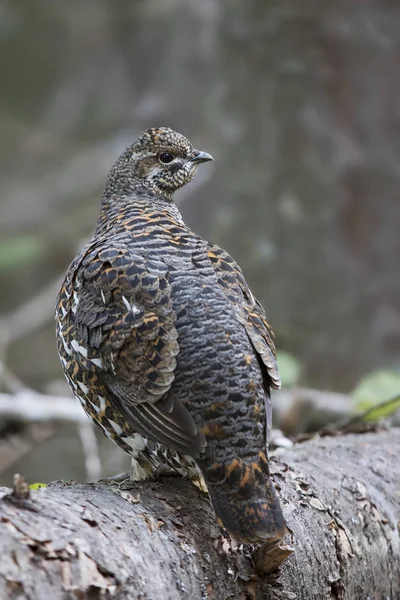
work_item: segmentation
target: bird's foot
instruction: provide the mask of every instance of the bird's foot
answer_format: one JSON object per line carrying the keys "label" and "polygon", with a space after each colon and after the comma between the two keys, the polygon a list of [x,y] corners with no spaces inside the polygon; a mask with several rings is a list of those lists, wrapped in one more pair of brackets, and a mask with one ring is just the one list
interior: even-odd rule
{"label": "bird's foot", "polygon": [[119,484],[119,489],[125,491],[129,491],[133,489],[134,489],[136,485],[137,487],[138,481],[133,479],[128,475],[128,477]]}
{"label": "bird's foot", "polygon": [[[136,465],[129,473],[121,474],[119,481],[119,489],[128,491],[135,488],[138,483],[151,480],[152,481],[156,481],[164,477],[175,477],[180,475],[173,469],[168,468],[163,466],[156,469],[152,469],[151,473],[145,472],[145,474],[141,468],[139,473]],[[115,481],[115,477],[111,479]]]}
{"label": "bird's foot", "polygon": [[130,474],[127,472],[123,473],[121,473],[114,476],[106,477],[99,480],[98,483],[111,484],[120,484],[124,482],[126,480],[130,478]]}
{"label": "bird's foot", "polygon": [[112,486],[116,486],[120,490],[130,490],[134,489],[138,482],[138,480],[132,478],[130,472],[125,472],[127,473],[123,473],[101,479],[98,483],[100,483]]}

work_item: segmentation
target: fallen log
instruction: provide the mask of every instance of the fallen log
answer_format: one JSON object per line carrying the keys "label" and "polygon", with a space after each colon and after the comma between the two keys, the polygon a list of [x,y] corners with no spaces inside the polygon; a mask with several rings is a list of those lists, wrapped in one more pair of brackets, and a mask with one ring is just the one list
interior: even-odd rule
{"label": "fallen log", "polygon": [[138,484],[129,492],[105,483],[80,485],[73,482],[56,482],[35,491],[0,489],[0,598],[15,600],[82,600],[86,599],[157,600],[222,600],[230,598],[242,600],[313,599],[354,600],[400,598],[400,487],[400,428],[374,433],[315,439],[286,450],[271,465],[287,522],[292,534],[287,540],[295,551],[274,576],[259,574],[268,570],[268,555],[251,547],[238,547],[222,541],[208,497],[188,481],[174,478]]}

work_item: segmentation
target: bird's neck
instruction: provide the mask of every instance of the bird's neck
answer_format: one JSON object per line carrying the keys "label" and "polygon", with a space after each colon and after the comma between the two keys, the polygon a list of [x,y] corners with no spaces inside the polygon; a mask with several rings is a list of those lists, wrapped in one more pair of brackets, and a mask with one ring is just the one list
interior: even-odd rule
{"label": "bird's neck", "polygon": [[122,229],[128,226],[133,220],[141,215],[160,212],[168,215],[175,222],[183,224],[182,216],[178,208],[171,198],[159,195],[144,187],[140,190],[136,190],[130,194],[124,195],[107,194],[107,190],[103,195],[100,213],[98,218],[96,230],[96,235],[106,233],[111,230]]}

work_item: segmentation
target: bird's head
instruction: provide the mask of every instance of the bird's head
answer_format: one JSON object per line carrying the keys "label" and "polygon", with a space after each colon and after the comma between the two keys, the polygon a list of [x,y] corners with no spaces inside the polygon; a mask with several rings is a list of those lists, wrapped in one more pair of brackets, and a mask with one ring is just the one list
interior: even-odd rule
{"label": "bird's head", "polygon": [[107,186],[112,193],[126,193],[135,189],[135,185],[139,184],[151,189],[156,194],[170,198],[174,192],[192,180],[200,163],[213,160],[210,154],[195,149],[187,138],[171,129],[164,127],[147,129],[121,156],[115,164],[109,175]]}

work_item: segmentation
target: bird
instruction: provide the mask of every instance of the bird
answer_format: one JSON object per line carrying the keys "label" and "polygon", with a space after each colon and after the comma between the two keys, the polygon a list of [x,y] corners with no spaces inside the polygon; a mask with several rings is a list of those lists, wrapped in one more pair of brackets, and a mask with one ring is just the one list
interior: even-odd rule
{"label": "bird", "polygon": [[271,389],[280,387],[273,333],[261,304],[255,299],[238,264],[226,251],[200,237],[185,224],[173,197],[174,193],[193,179],[200,164],[213,160],[211,155],[195,148],[187,138],[167,127],[156,127],[147,130],[120,155],[108,174],[94,234],[70,265],[58,295],[56,307],[57,347],[64,372],[72,390],[86,412],[103,433],[132,457],[131,481],[141,481],[172,473],[193,479],[204,478],[219,526],[239,543],[255,544],[281,539],[287,531],[280,502],[270,475],[268,452],[268,437],[271,425]]}

